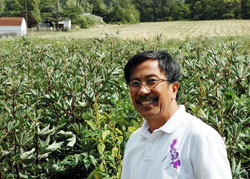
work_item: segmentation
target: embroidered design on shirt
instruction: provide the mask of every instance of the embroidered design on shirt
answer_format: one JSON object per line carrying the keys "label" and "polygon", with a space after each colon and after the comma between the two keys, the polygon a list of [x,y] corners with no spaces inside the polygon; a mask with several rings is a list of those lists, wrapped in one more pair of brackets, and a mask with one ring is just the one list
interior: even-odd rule
{"label": "embroidered design on shirt", "polygon": [[170,150],[169,152],[164,158],[161,162],[163,162],[168,156],[169,153],[171,156],[171,163],[164,169],[166,170],[172,165],[173,167],[177,169],[180,165],[179,154],[176,149],[175,146],[177,142],[177,139],[173,139],[173,140],[170,146]]}

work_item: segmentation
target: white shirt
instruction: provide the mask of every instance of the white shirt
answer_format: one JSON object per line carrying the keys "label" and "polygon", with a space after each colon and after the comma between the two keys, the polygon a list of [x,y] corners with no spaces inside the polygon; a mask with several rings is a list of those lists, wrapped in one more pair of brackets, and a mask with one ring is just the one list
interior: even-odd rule
{"label": "white shirt", "polygon": [[174,114],[162,127],[150,133],[148,124],[145,120],[142,127],[132,134],[126,146],[122,171],[122,179],[231,179],[232,177],[229,163],[227,157],[225,146],[221,136],[211,127],[206,124],[185,111],[184,106],[180,106],[178,110]]}

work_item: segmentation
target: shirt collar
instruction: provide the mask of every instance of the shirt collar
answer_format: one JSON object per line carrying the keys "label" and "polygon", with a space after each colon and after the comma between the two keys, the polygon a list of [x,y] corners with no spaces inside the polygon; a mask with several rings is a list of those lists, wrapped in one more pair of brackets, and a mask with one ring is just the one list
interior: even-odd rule
{"label": "shirt collar", "polygon": [[184,105],[180,105],[178,109],[177,110],[167,122],[160,128],[158,129],[160,130],[167,133],[173,133],[182,123],[183,125],[183,123],[185,119],[182,117],[184,113],[186,113]]}
{"label": "shirt collar", "polygon": [[144,122],[141,128],[142,130],[142,134],[141,132],[142,137],[150,138],[149,137],[153,134],[155,133],[159,133],[156,131],[162,131],[166,133],[170,133],[174,132],[177,128],[179,126],[183,123],[184,119],[185,118],[181,117],[184,113],[186,113],[184,105],[180,105],[176,112],[172,115],[170,119],[161,127],[160,128],[155,130],[152,134],[149,132],[149,126],[146,120]]}

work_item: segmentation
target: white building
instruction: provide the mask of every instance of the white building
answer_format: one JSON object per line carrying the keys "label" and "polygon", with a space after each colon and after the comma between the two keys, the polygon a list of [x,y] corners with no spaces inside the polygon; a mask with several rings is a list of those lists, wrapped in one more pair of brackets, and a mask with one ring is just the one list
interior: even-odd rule
{"label": "white building", "polygon": [[17,36],[22,36],[27,34],[27,27],[25,19],[22,17],[1,17],[0,20],[0,36]]}
{"label": "white building", "polygon": [[63,20],[58,22],[59,28],[60,29],[66,29],[71,30],[71,20],[69,19],[65,19]]}

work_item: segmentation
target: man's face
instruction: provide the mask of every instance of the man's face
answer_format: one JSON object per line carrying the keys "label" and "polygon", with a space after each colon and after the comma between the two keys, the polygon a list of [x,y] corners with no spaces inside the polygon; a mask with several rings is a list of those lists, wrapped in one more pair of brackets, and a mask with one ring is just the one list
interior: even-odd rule
{"label": "man's face", "polygon": [[[130,93],[134,107],[144,118],[150,120],[150,119],[161,118],[167,117],[173,101],[176,102],[175,98],[178,90],[178,82],[172,83],[173,84],[168,84],[167,81],[159,80],[159,79],[163,79],[167,80],[165,74],[160,70],[159,65],[157,60],[148,59],[137,66],[131,70],[130,81],[137,80],[143,83],[136,89],[130,87]],[[152,90],[146,87],[145,82],[149,82],[152,80],[156,80],[158,79],[159,81],[153,86]],[[177,83],[177,87],[176,84]]]}

